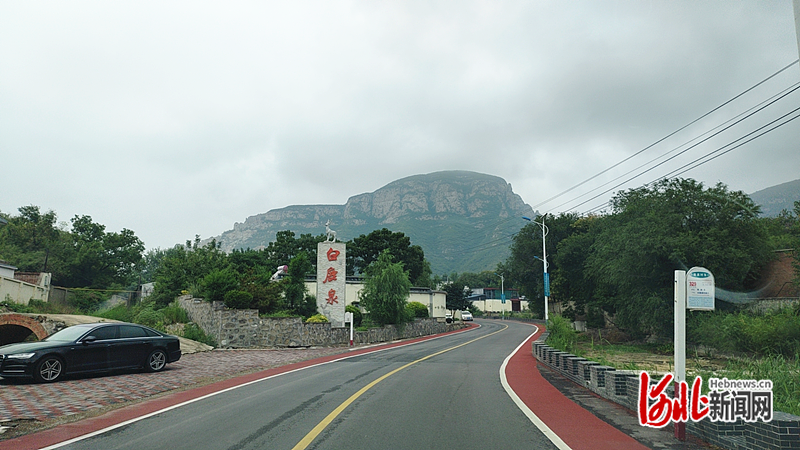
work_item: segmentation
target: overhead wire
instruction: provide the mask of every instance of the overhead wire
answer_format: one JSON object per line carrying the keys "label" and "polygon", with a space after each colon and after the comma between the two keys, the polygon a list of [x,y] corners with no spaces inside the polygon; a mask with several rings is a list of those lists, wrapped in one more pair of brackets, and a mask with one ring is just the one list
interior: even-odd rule
{"label": "overhead wire", "polygon": [[[800,117],[800,113],[791,118],[737,145],[719,154],[709,158],[691,167],[689,166],[710,156],[725,149],[722,147],[699,158],[669,173],[664,177],[678,176],[704,164],[748,143],[765,135],[787,124]],[[800,111],[800,106],[792,111],[748,134],[736,140],[742,139],[796,112]],[[685,171],[680,169],[688,167]],[[728,144],[729,145],[733,144],[733,142]]]}
{"label": "overhead wire", "polygon": [[[659,180],[678,176],[704,164],[765,135],[787,124],[800,117],[800,113],[762,132],[761,133],[735,145],[738,142],[786,118],[787,117],[800,111],[800,106],[776,119],[712,151],[670,172],[663,176],[659,177],[643,186],[651,185]],[[607,202],[582,214],[589,214],[610,204]],[[725,149],[733,145],[733,147]]]}
{"label": "overhead wire", "polygon": [[[775,98],[775,97],[766,104],[762,103],[745,113],[738,115],[739,119],[735,120],[731,123],[681,151],[618,184],[568,209],[573,210],[600,197],[657,168],[704,143],[716,136],[760,112],[792,93],[800,89],[800,83],[796,83],[791,87],[785,90]],[[672,150],[663,154],[612,180],[586,193],[556,207],[559,208],[579,199],[584,196],[640,169],[686,145],[685,143]],[[693,142],[694,139],[687,142]],[[704,135],[709,132],[700,135]]]}
{"label": "overhead wire", "polygon": [[617,167],[671,137],[715,112],[773,78],[799,62],[800,58],[789,64],[728,100],[704,114],[642,149],[600,172],[558,194],[543,201],[533,206],[533,210],[551,201],[562,196]]}
{"label": "overhead wire", "polygon": [[[678,153],[599,194],[570,208],[571,211],[657,168],[694,148],[771,106],[800,88],[800,83],[795,83],[787,88],[726,121],[645,163],[585,193],[550,210],[564,206],[647,166],[706,136],[705,138],[684,149]],[[798,59],[789,64],[709,111],[630,156],[562,192],[539,203],[532,208],[535,209],[580,187],[641,154],[726,106],[798,63]],[[792,121],[800,116],[796,116],[715,156],[710,156],[763,129],[797,111],[795,110],[691,162],[667,174],[677,176],[727,153]],[[511,242],[518,231],[477,245],[460,249],[461,253],[478,253]],[[606,208],[611,203],[607,201],[581,214],[591,214]],[[495,229],[515,218],[510,218],[496,223]],[[464,236],[463,240],[470,237]]]}

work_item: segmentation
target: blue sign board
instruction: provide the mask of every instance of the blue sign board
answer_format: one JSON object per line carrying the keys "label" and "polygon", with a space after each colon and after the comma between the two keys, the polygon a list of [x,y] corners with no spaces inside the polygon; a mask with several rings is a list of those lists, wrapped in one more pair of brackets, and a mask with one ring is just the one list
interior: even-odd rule
{"label": "blue sign board", "polygon": [[549,273],[545,272],[544,275],[544,296],[550,297],[550,290]]}
{"label": "blue sign board", "polygon": [[501,293],[501,303],[504,304],[506,303],[505,293],[503,293],[505,292]]}

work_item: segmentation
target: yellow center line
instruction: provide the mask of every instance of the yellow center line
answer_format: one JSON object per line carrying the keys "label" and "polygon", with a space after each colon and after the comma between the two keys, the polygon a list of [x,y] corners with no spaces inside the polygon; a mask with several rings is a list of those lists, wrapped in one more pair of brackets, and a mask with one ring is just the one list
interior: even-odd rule
{"label": "yellow center line", "polygon": [[503,331],[509,327],[505,325],[502,329],[438,352],[431,354],[419,359],[406,364],[376,379],[359,390],[351,396],[336,408],[309,432],[292,450],[305,450],[321,432],[329,425],[333,422],[338,415],[364,393],[385,379],[413,365],[431,358],[461,347],[475,342]]}

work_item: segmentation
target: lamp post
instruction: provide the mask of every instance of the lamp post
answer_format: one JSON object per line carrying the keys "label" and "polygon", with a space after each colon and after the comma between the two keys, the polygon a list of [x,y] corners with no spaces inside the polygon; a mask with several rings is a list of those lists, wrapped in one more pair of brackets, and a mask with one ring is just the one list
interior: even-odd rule
{"label": "lamp post", "polygon": [[500,276],[501,280],[501,302],[502,320],[504,320],[505,305],[505,301],[504,280],[504,275],[500,274],[497,274]]}
{"label": "lamp post", "polygon": [[[546,324],[549,319],[548,303],[549,297],[549,284],[548,263],[546,257],[546,243],[545,238],[549,231],[548,227],[544,223],[544,214],[541,217],[541,223],[537,222],[530,218],[525,216],[522,217],[523,219],[539,225],[542,229],[543,253],[543,258],[541,258],[543,263],[544,303],[544,317]],[[536,257],[536,259],[541,259]]]}

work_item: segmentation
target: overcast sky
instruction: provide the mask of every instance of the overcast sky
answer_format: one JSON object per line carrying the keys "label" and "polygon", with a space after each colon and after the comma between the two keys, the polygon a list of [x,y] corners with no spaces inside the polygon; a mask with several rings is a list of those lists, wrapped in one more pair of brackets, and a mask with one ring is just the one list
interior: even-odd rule
{"label": "overcast sky", "polygon": [[[757,1],[438,1],[130,2],[22,2],[0,0],[0,212],[15,215],[19,207],[32,204],[55,212],[65,223],[75,215],[88,215],[111,231],[131,229],[151,248],[167,248],[191,238],[217,236],[250,216],[293,204],[344,204],[350,196],[373,191],[401,177],[444,170],[470,170],[503,177],[526,202],[541,211],[590,210],[610,196],[579,204],[631,177],[624,177],[578,200],[571,199],[625,174],[652,159],[686,149],[679,146],[800,81],[800,69],[796,64],[728,106],[585,185],[545,205],[540,204],[675,131],[798,59],[798,47],[791,0]],[[707,183],[721,182],[748,193],[800,178],[800,119],[684,174]],[[798,91],[729,130],[614,190],[643,185],[707,154],[800,106]]]}

